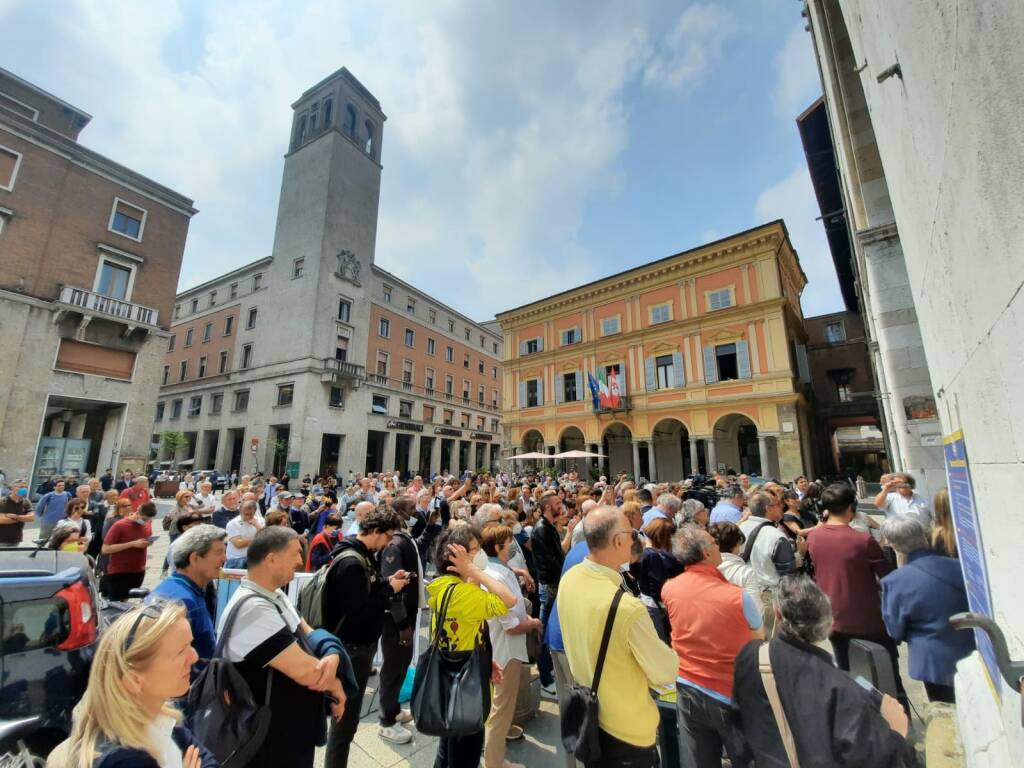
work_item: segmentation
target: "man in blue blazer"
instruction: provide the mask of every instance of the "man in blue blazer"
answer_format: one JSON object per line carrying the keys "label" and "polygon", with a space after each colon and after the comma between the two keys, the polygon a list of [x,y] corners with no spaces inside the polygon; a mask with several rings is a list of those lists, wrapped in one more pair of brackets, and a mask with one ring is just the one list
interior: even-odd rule
{"label": "man in blue blazer", "polygon": [[973,631],[955,630],[948,621],[952,615],[968,610],[968,600],[959,561],[931,551],[922,523],[916,517],[907,515],[890,518],[882,524],[882,535],[895,550],[906,557],[906,564],[881,579],[883,619],[889,635],[898,642],[907,641],[909,648],[909,673],[911,678],[922,681],[931,701],[954,702],[953,679],[957,662],[971,653],[975,647]]}

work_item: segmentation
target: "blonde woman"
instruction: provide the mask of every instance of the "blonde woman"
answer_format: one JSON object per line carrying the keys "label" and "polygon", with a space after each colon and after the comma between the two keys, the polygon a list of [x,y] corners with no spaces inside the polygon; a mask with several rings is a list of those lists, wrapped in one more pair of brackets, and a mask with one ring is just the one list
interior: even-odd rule
{"label": "blonde woman", "polygon": [[934,522],[930,535],[932,549],[937,553],[952,558],[958,558],[956,534],[951,512],[948,489],[944,488],[936,493],[933,499]]}
{"label": "blonde woman", "polygon": [[196,743],[191,733],[180,724],[181,715],[169,702],[187,693],[191,669],[198,657],[192,645],[192,634],[184,606],[178,602],[137,608],[123,615],[104,632],[93,660],[86,692],[74,710],[71,736],[54,749],[47,761],[48,768],[99,768],[104,765],[122,768],[214,768],[218,765],[212,754]]}

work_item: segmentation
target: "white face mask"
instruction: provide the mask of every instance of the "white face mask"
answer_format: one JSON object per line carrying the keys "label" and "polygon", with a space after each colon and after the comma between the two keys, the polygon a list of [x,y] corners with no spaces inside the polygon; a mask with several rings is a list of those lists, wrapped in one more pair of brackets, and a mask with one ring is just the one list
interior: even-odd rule
{"label": "white face mask", "polygon": [[621,573],[625,573],[629,571],[631,562],[627,561],[628,562],[623,563],[619,566],[619,570]]}
{"label": "white face mask", "polygon": [[487,568],[489,562],[486,554],[485,554],[482,549],[475,554],[473,562],[479,569],[484,570]]}
{"label": "white face mask", "polygon": [[515,523],[513,527],[513,531],[514,535],[519,535],[522,531],[522,526],[519,522]]}

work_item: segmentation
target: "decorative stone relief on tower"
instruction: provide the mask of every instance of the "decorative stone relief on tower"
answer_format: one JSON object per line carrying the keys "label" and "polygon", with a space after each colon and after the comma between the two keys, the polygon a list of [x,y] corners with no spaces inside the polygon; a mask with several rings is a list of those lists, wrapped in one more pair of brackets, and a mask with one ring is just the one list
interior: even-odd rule
{"label": "decorative stone relief on tower", "polygon": [[359,276],[361,269],[361,265],[354,253],[348,250],[342,250],[336,255],[337,265],[335,274],[341,279],[348,281],[356,285],[360,285],[359,280]]}

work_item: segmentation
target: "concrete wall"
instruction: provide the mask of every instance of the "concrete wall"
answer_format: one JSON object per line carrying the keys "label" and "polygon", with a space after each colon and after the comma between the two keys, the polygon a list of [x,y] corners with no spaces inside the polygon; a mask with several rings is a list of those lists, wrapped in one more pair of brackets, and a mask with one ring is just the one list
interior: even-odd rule
{"label": "concrete wall", "polygon": [[[1024,50],[1018,42],[1024,23],[1024,5],[1014,0],[967,4],[944,0],[927,3],[886,3],[869,0],[811,0],[812,20],[827,81],[834,46],[828,30],[845,25],[861,85],[899,236],[906,273],[903,307],[915,310],[943,433],[963,430],[968,451],[996,620],[1007,634],[1012,658],[1024,658],[1024,607],[1018,589],[1024,571],[1018,548],[1024,536],[1024,521],[1005,493],[1024,484],[1024,415],[1019,402],[1024,366],[1019,344],[1024,323],[1024,259],[1020,246],[1024,233],[1024,200],[1019,193],[1024,166],[1018,127],[1024,108]],[[1013,765],[1024,752],[1020,696],[996,679],[1001,698],[992,697],[977,663],[963,664],[958,679],[960,723],[969,765]],[[902,75],[877,82],[878,75],[898,61]],[[856,146],[839,131],[836,137],[849,154]]]}

